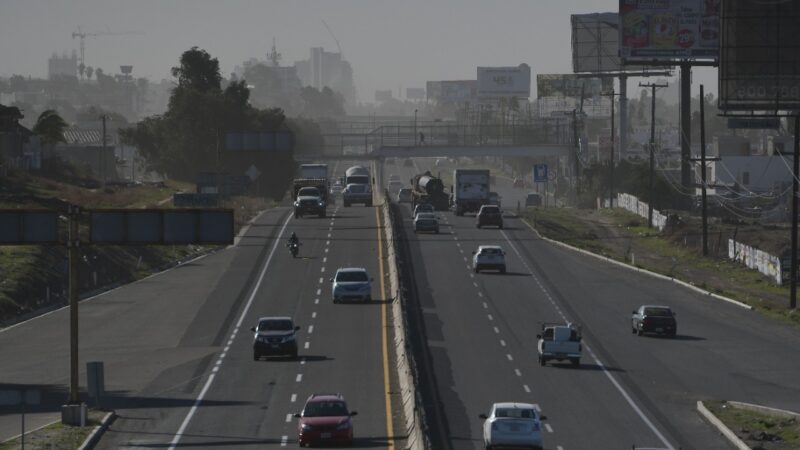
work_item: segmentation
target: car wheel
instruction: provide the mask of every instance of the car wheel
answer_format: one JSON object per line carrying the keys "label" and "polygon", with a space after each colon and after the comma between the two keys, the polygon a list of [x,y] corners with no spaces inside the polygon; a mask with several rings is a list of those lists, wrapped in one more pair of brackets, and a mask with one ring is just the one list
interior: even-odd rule
{"label": "car wheel", "polygon": [[507,273],[506,272],[506,268],[504,267],[503,267],[500,269],[500,273],[503,274]]}
{"label": "car wheel", "polygon": [[485,444],[485,450],[492,450],[493,448],[492,446],[487,444],[486,446]]}
{"label": "car wheel", "polygon": [[476,228],[479,229],[481,228],[481,225],[480,224],[476,224]]}
{"label": "car wheel", "polygon": [[578,367],[580,366],[580,358],[571,358],[570,360],[573,366]]}
{"label": "car wheel", "polygon": [[300,217],[299,214],[295,213],[294,214],[294,218],[296,219]]}
{"label": "car wheel", "polygon": [[474,270],[475,273],[479,273],[480,271],[481,270],[477,267],[475,267]]}
{"label": "car wheel", "polygon": [[340,303],[340,300],[336,298],[334,298],[333,301],[334,304],[336,304]]}
{"label": "car wheel", "polygon": [[367,295],[369,296],[366,296],[364,301],[367,303],[368,303],[372,302],[372,298],[371,295]]}
{"label": "car wheel", "polygon": [[254,357],[253,357],[255,361],[261,360],[260,359],[260,355],[258,353],[254,353]]}
{"label": "car wheel", "polygon": [[642,336],[643,332],[643,330],[638,328],[637,327],[636,332],[637,336]]}
{"label": "car wheel", "polygon": [[298,351],[299,350],[295,349],[294,350],[291,354],[291,358],[294,359],[298,359]]}
{"label": "car wheel", "polygon": [[545,366],[546,364],[546,358],[540,355],[539,360],[541,366]]}
{"label": "car wheel", "polygon": [[499,226],[499,229],[503,230],[501,229],[503,229],[503,225],[501,223]]}

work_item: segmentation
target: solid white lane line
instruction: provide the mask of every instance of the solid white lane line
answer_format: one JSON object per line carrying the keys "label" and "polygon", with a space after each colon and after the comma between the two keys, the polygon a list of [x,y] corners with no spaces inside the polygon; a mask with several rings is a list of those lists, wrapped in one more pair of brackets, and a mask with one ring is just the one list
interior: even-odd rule
{"label": "solid white lane line", "polygon": [[[664,445],[670,450],[674,450],[674,448],[655,425],[640,408],[633,399],[608,370],[589,346],[584,343],[584,348],[588,351],[594,361],[601,369],[606,376],[626,401],[632,409]],[[538,278],[528,265],[517,248],[505,232],[501,229],[501,233],[509,244],[512,249],[517,255],[525,268],[530,272],[538,283]],[[551,297],[549,292],[540,284],[541,289],[545,292],[552,303],[556,306],[556,310],[565,322],[568,320],[555,303]]]}
{"label": "solid white lane line", "polygon": [[314,325],[309,325],[308,330],[308,334],[312,334],[313,333]]}
{"label": "solid white lane line", "polygon": [[[264,264],[257,280],[245,305],[232,333],[231,338],[232,339],[242,324],[248,312],[263,281],[279,243],[282,242],[282,236],[292,217],[290,214],[283,224],[277,236],[274,240],[272,248]],[[203,400],[211,385],[216,376],[216,373],[212,373],[207,380],[200,393],[193,404],[170,443],[168,450],[174,450]]]}
{"label": "solid white lane line", "polygon": [[522,375],[521,371],[519,369],[515,369],[515,374],[519,377],[523,376]]}
{"label": "solid white lane line", "polygon": [[511,354],[506,354],[506,356],[509,361],[513,361],[513,358]]}
{"label": "solid white lane line", "polygon": [[298,383],[302,381],[303,374],[301,373],[302,374],[297,374],[296,378],[296,382],[298,382]]}
{"label": "solid white lane line", "polygon": [[293,394],[292,393],[290,402],[294,403],[295,401],[296,403],[297,398],[297,394]]}
{"label": "solid white lane line", "polygon": [[526,393],[530,393],[531,391],[528,385],[524,384],[526,385],[523,385],[523,389],[524,389]]}
{"label": "solid white lane line", "polygon": [[292,413],[288,413],[286,416],[286,423],[291,422],[292,418],[293,418],[293,414]]}
{"label": "solid white lane line", "polygon": [[553,431],[552,427],[547,423],[544,424],[544,425],[546,429],[549,433],[552,433]]}

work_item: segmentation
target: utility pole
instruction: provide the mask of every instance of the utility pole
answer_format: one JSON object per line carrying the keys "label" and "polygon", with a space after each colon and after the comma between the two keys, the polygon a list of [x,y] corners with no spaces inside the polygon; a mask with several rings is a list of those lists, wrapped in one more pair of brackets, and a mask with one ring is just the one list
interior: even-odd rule
{"label": "utility pole", "polygon": [[797,280],[798,260],[797,256],[798,236],[798,191],[798,173],[800,154],[800,112],[795,116],[794,139],[793,175],[792,213],[791,258],[790,308],[795,310],[797,301]]}
{"label": "utility pole", "polygon": [[611,145],[609,163],[610,174],[609,175],[609,208],[613,208],[614,190],[614,180],[615,156],[614,152],[615,148],[615,96],[620,94],[616,94],[612,86],[611,92],[606,94],[601,94],[610,97],[611,101]]}
{"label": "utility pole", "polygon": [[668,87],[667,83],[662,84],[654,83],[643,83],[639,82],[639,87],[648,87],[652,89],[651,100],[651,133],[650,144],[649,167],[649,188],[648,211],[648,227],[652,228],[653,224],[652,215],[653,217],[653,204],[654,196],[653,192],[654,170],[654,159],[655,137],[655,97],[656,89],[659,88]]}
{"label": "utility pole", "polygon": [[98,171],[102,178],[102,186],[105,187],[106,181],[105,167],[104,167],[106,147],[107,145],[106,124],[107,116],[106,114],[101,115],[102,125],[102,148],[100,154]]}
{"label": "utility pole", "polygon": [[708,256],[708,231],[707,208],[707,188],[706,155],[705,128],[704,103],[704,87],[701,83],[700,88],[700,132],[701,162],[702,204],[702,248],[703,256]]}
{"label": "utility pole", "polygon": [[580,189],[579,157],[578,152],[579,154],[578,128],[577,121],[577,111],[573,109],[572,114],[573,121],[572,125],[573,129],[574,158],[574,166],[575,188],[575,206],[577,206]]}
{"label": "utility pole", "polygon": [[680,126],[681,148],[681,180],[683,188],[688,188],[691,184],[691,103],[691,63],[687,61],[680,64]]}

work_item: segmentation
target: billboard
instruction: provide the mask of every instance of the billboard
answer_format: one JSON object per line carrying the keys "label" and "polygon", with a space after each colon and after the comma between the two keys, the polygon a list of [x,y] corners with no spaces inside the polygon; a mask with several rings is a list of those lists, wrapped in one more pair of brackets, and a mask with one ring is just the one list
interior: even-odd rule
{"label": "billboard", "polygon": [[607,72],[616,72],[632,68],[623,66],[619,54],[620,45],[619,13],[600,13],[576,15],[571,15],[572,35],[572,50],[573,72],[577,73],[586,72],[594,73]]}
{"label": "billboard", "polygon": [[392,100],[393,96],[392,94],[392,90],[376,90],[375,93],[375,101],[378,102],[383,102],[387,101]]}
{"label": "billboard", "polygon": [[800,25],[800,1],[762,3],[749,0],[725,0],[721,14],[721,34],[719,78],[719,108],[723,110],[758,111],[800,111]]}
{"label": "billboard", "polygon": [[476,97],[477,85],[477,80],[449,80],[445,81],[427,81],[427,91],[428,99],[432,99],[442,103],[449,102],[465,102],[474,101]]}
{"label": "billboard", "polygon": [[426,92],[425,88],[406,88],[406,98],[412,100],[425,100]]}
{"label": "billboard", "polygon": [[531,74],[530,67],[525,63],[515,67],[477,67],[477,74],[478,96],[486,98],[511,97],[519,97],[526,98],[530,97]]}
{"label": "billboard", "polygon": [[612,90],[613,86],[613,78],[582,77],[572,74],[537,74],[537,97],[575,97],[580,98],[583,92],[584,98],[595,97]]}
{"label": "billboard", "polygon": [[90,210],[89,227],[90,242],[96,244],[137,245],[155,244],[168,245],[193,244],[227,245],[233,243],[234,227],[233,211],[229,209],[192,209],[178,210],[156,209],[146,209],[142,210]]}
{"label": "billboard", "polygon": [[720,0],[619,0],[620,30],[620,53],[623,63],[641,61],[662,62],[667,63],[682,59],[709,60],[717,60],[719,56],[719,34]]}

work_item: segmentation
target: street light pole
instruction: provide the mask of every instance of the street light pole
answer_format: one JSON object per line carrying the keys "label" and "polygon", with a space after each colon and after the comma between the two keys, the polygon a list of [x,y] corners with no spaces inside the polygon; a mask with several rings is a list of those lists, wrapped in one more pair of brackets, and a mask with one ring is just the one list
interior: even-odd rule
{"label": "street light pole", "polygon": [[609,175],[609,208],[613,208],[614,188],[615,148],[615,96],[620,95],[616,93],[612,86],[611,92],[603,95],[610,97],[611,101],[611,145],[609,163],[610,174]]}
{"label": "street light pole", "polygon": [[413,134],[413,138],[415,142],[415,147],[417,142],[417,117],[418,109],[415,109],[414,112],[414,123]]}
{"label": "street light pole", "polygon": [[651,102],[651,133],[650,144],[649,167],[649,188],[648,211],[648,227],[652,228],[653,224],[653,200],[654,164],[655,132],[655,94],[657,88],[668,87],[667,83],[662,84],[654,83],[639,83],[639,87],[649,87],[652,89]]}

